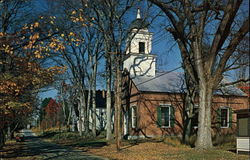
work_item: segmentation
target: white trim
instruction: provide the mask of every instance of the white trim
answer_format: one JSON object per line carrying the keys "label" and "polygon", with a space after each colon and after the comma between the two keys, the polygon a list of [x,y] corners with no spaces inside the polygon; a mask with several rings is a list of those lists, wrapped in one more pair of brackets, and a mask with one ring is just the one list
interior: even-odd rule
{"label": "white trim", "polygon": [[[135,116],[135,119],[137,115],[134,115],[134,112],[136,112],[136,106],[135,105],[131,106],[131,126],[132,128],[136,128],[136,124],[134,124],[136,122],[136,119],[134,120],[134,116]],[[135,122],[134,121],[135,121]]]}
{"label": "white trim", "polygon": [[250,152],[249,143],[250,137],[236,137],[236,152],[238,155],[239,150],[240,151]]}
{"label": "white trim", "polygon": [[[128,138],[128,140],[132,140],[142,138],[147,138],[143,135],[133,136],[129,135]],[[152,135],[147,135],[147,137],[153,138],[158,136]]]}
{"label": "white trim", "polygon": [[[169,109],[169,118],[168,122],[169,120],[169,124],[170,125],[166,126],[161,125],[160,128],[171,128],[171,109],[172,105],[170,104],[160,104],[159,106],[160,108],[164,107],[168,107]],[[162,114],[162,112],[160,113]],[[160,116],[162,117],[162,115]],[[161,118],[161,120],[162,120],[162,119]]]}

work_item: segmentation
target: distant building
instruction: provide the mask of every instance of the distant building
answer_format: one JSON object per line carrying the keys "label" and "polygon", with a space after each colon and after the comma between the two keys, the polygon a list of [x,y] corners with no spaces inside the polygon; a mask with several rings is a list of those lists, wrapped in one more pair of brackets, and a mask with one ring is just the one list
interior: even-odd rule
{"label": "distant building", "polygon": [[[104,90],[97,90],[96,93],[96,129],[97,131],[101,131],[105,130],[106,126],[106,91]],[[93,123],[92,114],[92,110],[90,110],[89,119],[89,128],[92,129],[92,121]],[[79,122],[77,119],[77,127],[79,131]],[[84,124],[82,124],[82,129],[84,132]],[[114,116],[114,113],[112,113],[112,116]],[[82,118],[82,119],[84,123],[84,118]],[[78,115],[77,117],[79,117]]]}

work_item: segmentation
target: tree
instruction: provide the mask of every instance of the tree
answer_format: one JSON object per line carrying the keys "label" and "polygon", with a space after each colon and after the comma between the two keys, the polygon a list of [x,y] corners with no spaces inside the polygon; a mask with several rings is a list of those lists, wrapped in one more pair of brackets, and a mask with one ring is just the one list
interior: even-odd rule
{"label": "tree", "polygon": [[[93,24],[94,19],[91,11],[86,5],[86,3],[82,1],[77,1],[65,0],[60,2],[56,2],[59,11],[63,11],[57,16],[59,17],[54,26],[55,28],[59,28],[61,34],[55,36],[53,41],[49,42],[47,45],[51,49],[50,52],[51,59],[55,62],[60,65],[68,65],[68,76],[71,83],[78,94],[79,126],[79,132],[82,136],[82,119],[84,126],[84,130],[86,134],[89,134],[90,128],[89,130],[90,124],[89,119],[91,110],[93,122],[92,127],[92,131],[95,136],[96,134],[95,119],[95,100],[96,81],[97,71],[97,66],[98,62],[102,56],[102,40],[99,33]],[[62,19],[64,23],[61,23]],[[93,101],[91,104],[91,99]]]}
{"label": "tree", "polygon": [[[239,19],[238,15],[240,8],[244,8],[242,0],[217,1],[209,1],[205,0],[201,1],[190,1],[186,0],[174,1],[148,0],[159,7],[165,14],[169,20],[171,26],[166,29],[170,32],[177,43],[181,53],[184,69],[191,78],[193,82],[197,86],[199,98],[199,120],[196,144],[196,148],[201,149],[212,148],[211,127],[211,108],[213,95],[213,91],[217,88],[223,78],[223,74],[233,68],[233,64],[230,63],[230,59],[233,55],[237,47],[241,41],[249,31],[249,17],[245,17],[238,25],[234,25],[235,21]],[[203,49],[205,45],[208,49]]]}
{"label": "tree", "polygon": [[[125,52],[122,51],[122,45],[125,41],[128,32],[124,25],[124,16],[133,5],[136,1],[130,0],[122,2],[114,1],[104,1],[101,5],[98,0],[96,1],[91,1],[91,4],[89,4],[94,11],[96,18],[96,25],[98,29],[102,34],[104,41],[104,46],[106,62],[106,80],[107,96],[106,103],[107,125],[107,132],[106,139],[111,141],[112,137],[112,128],[111,124],[112,118],[111,111],[111,107],[112,101],[111,96],[112,70],[112,62],[114,65],[116,75],[115,95],[116,98],[115,103],[115,136],[117,144],[117,150],[120,150],[121,136],[121,94],[121,71],[122,65],[121,60],[122,62],[122,56]],[[110,55],[115,54],[115,57]]]}
{"label": "tree", "polygon": [[45,98],[42,103],[41,108],[42,113],[41,126],[43,130],[46,129],[54,127],[59,127],[59,131],[62,123],[62,118],[61,118],[63,115],[61,104],[60,106],[54,99],[50,98]]}
{"label": "tree", "polygon": [[[123,63],[127,51],[134,36],[138,33],[140,29],[147,27],[149,23],[145,23],[147,17],[141,19],[142,24],[138,23],[137,29],[129,27],[130,22],[126,18],[129,14],[132,9],[136,10],[135,5],[136,7],[137,1],[131,0],[122,1],[106,0],[101,2],[104,2],[100,4],[100,1],[96,0],[97,1],[92,1],[89,5],[94,11],[96,19],[95,23],[99,31],[102,33],[104,41],[104,47],[106,62],[106,74],[107,102],[106,106],[107,118],[107,132],[106,139],[111,141],[112,137],[112,129],[111,122],[112,118],[111,113],[111,90],[115,91],[114,92],[115,98],[115,115],[114,119],[115,123],[115,135],[117,150],[119,151],[121,147],[122,132],[123,118],[123,114],[122,110],[128,110],[122,106],[122,97],[124,93],[122,91],[122,85],[123,81],[122,77]],[[148,11],[151,6],[147,2],[144,9],[145,13],[148,13]],[[112,87],[111,82],[115,82],[113,88]],[[154,21],[154,17],[149,17],[153,19]]]}
{"label": "tree", "polygon": [[39,22],[32,17],[26,19],[22,18],[30,14],[28,11],[31,7],[31,2],[23,0],[14,0],[12,1],[0,1],[0,8],[1,14],[0,25],[0,95],[1,99],[0,104],[0,112],[1,122],[0,128],[1,132],[0,136],[1,146],[3,145],[4,132],[7,127],[10,132],[12,126],[13,131],[24,119],[30,115],[34,107],[37,94],[39,89],[52,83],[54,79],[54,75],[62,71],[60,67],[52,66],[44,69],[40,63],[44,53],[43,49],[38,43],[50,37],[42,34]]}

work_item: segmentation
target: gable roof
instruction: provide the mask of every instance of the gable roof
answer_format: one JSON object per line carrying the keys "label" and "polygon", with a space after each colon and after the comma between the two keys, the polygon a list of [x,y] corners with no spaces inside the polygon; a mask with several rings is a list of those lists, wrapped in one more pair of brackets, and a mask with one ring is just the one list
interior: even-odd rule
{"label": "gable roof", "polygon": [[[132,80],[138,89],[139,91],[146,92],[150,92],[169,93],[184,93],[186,90],[186,86],[184,82],[184,74],[179,72],[172,72],[166,73],[168,72],[163,72],[161,73],[156,73],[156,76],[154,77],[139,76],[132,79]],[[214,92],[215,95],[228,95],[241,96],[245,96],[247,95],[238,88],[231,85],[232,86],[226,86],[222,87]],[[223,78],[222,83],[223,84],[228,83],[228,81],[224,79]]]}

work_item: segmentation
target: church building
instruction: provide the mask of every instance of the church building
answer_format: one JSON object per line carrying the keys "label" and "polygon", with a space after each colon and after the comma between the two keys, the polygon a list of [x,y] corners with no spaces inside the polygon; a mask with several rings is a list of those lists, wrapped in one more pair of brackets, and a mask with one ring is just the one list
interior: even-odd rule
{"label": "church building", "polygon": [[[124,62],[124,69],[127,74],[124,78],[123,99],[123,135],[129,139],[140,138],[166,136],[181,136],[183,132],[184,113],[185,85],[183,73],[171,72],[165,72],[157,73],[156,68],[156,60],[157,56],[151,53],[152,49],[152,44],[153,34],[148,29],[140,15],[140,10],[138,9],[137,18],[131,23],[131,33],[127,41],[128,45],[126,53],[126,58]],[[236,115],[233,111],[240,109],[248,109],[249,103],[247,95],[237,88],[233,86],[229,86],[218,89],[214,93],[212,111],[212,135],[234,134],[236,129]],[[193,133],[195,134],[197,130],[199,105],[197,100],[195,112],[192,122]]]}

